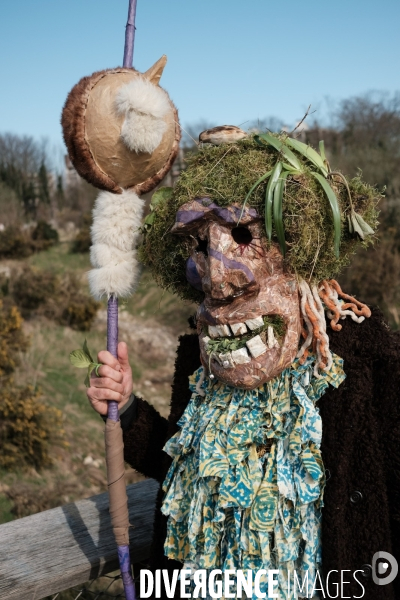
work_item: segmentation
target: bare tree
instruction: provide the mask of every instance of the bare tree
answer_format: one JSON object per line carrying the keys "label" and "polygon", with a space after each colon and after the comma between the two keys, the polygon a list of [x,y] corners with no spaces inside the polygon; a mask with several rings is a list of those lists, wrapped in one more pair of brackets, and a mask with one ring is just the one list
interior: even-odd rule
{"label": "bare tree", "polygon": [[357,294],[368,303],[379,305],[393,327],[400,328],[400,93],[390,94],[372,92],[365,95],[346,99],[339,103],[331,114],[329,123],[323,126],[316,121],[306,133],[306,140],[314,146],[318,148],[318,141],[324,139],[329,158],[335,169],[339,168],[350,177],[362,172],[362,178],[386,194],[380,205],[380,227],[378,233],[380,240],[375,246],[358,253],[354,258],[350,267],[342,275],[340,281],[349,292]]}

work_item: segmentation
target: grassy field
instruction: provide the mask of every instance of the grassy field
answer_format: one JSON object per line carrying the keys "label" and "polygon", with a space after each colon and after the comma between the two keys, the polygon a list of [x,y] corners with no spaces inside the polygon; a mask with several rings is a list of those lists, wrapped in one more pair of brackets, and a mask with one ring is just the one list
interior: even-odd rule
{"label": "grassy field", "polygon": [[[53,466],[40,472],[30,469],[24,471],[0,472],[0,523],[13,519],[12,506],[16,506],[20,514],[29,514],[104,491],[106,487],[103,436],[103,422],[90,406],[85,393],[84,372],[71,366],[69,362],[69,352],[82,346],[85,337],[93,354],[105,347],[106,329],[105,302],[90,332],[80,332],[57,324],[43,317],[33,317],[24,323],[24,329],[30,339],[30,348],[21,358],[21,364],[15,375],[16,384],[30,384],[40,389],[45,403],[62,411],[64,439],[52,447]],[[144,272],[137,293],[120,307],[120,339],[127,341],[135,380],[134,390],[158,408],[163,415],[167,415],[177,336],[187,330],[187,319],[196,310],[193,305],[185,304],[156,286],[148,273]],[[90,267],[88,254],[70,254],[68,244],[60,244],[50,249],[32,256],[24,262],[38,269],[51,270],[61,275],[72,270],[81,278],[83,288],[88,289],[86,274]],[[22,261],[8,261],[0,264],[16,269],[23,267]],[[127,469],[127,481],[134,481],[139,476],[131,469]],[[83,464],[87,456],[93,459],[92,464]],[[7,491],[12,501],[5,495]]]}

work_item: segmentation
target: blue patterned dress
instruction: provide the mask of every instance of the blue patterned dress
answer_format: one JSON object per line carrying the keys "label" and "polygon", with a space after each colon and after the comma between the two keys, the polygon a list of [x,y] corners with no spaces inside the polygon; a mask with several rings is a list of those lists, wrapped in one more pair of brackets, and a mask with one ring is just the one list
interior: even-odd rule
{"label": "blue patterned dress", "polygon": [[[276,378],[259,388],[248,392],[205,377],[202,366],[188,379],[192,397],[178,424],[180,430],[167,443],[163,449],[174,459],[163,485],[165,495],[161,511],[169,517],[165,549],[166,556],[184,563],[184,568],[190,569],[279,570],[279,584],[275,591],[282,600],[298,597],[288,592],[288,573],[296,569],[299,581],[308,570],[308,581],[313,581],[321,561],[321,543],[320,536],[325,474],[320,451],[322,424],[316,403],[330,384],[337,388],[345,378],[342,359],[333,354],[333,367],[318,378],[312,376],[315,357],[309,356],[303,366],[296,361]],[[267,575],[262,581],[261,590],[267,592]]]}

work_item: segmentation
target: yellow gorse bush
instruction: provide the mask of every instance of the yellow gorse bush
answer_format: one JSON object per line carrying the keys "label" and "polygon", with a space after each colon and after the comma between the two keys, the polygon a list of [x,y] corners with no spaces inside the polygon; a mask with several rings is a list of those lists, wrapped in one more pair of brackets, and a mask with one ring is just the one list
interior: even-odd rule
{"label": "yellow gorse bush", "polygon": [[52,407],[49,407],[40,400],[40,391],[29,386],[19,389],[14,383],[12,375],[19,363],[19,355],[26,350],[29,342],[22,329],[23,320],[15,305],[6,310],[0,300],[0,378],[1,382],[0,393],[0,467],[11,469],[33,466],[38,469],[51,464],[50,451],[51,442],[57,437],[63,437],[62,422],[62,412]]}

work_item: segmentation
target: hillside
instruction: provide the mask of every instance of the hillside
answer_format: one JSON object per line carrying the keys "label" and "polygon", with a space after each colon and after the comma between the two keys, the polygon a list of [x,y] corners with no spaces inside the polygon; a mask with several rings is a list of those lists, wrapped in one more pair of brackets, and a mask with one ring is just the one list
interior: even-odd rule
{"label": "hillside", "polygon": [[[32,468],[10,472],[0,470],[0,522],[5,522],[17,516],[23,516],[104,491],[106,486],[102,420],[91,408],[85,394],[84,372],[70,366],[68,354],[81,346],[85,338],[93,354],[105,347],[106,303],[100,308],[89,332],[82,332],[58,324],[38,314],[24,321],[23,330],[31,338],[28,351],[22,357],[14,379],[18,385],[30,385],[41,390],[41,399],[48,405],[61,410],[64,438],[50,447],[54,465],[39,472]],[[177,337],[187,330],[187,319],[196,310],[193,305],[185,304],[155,286],[148,273],[144,272],[137,293],[120,308],[120,340],[127,341],[135,381],[134,391],[152,403],[163,415],[167,416]],[[87,290],[86,273],[90,267],[88,254],[70,254],[69,244],[65,242],[23,260],[0,260],[0,272],[18,272],[25,263],[42,271],[62,274],[72,270],[80,279],[83,288]],[[134,481],[139,475],[127,468],[127,482]]]}

